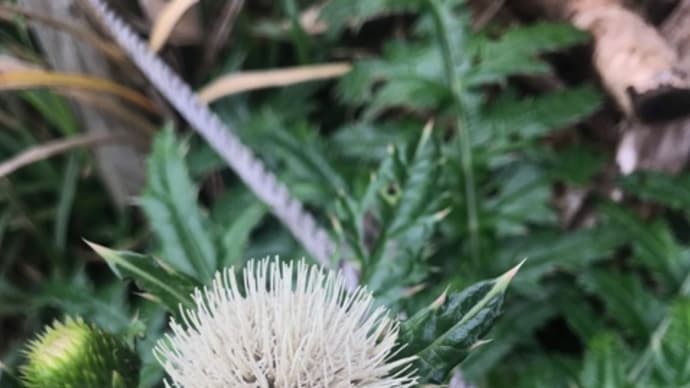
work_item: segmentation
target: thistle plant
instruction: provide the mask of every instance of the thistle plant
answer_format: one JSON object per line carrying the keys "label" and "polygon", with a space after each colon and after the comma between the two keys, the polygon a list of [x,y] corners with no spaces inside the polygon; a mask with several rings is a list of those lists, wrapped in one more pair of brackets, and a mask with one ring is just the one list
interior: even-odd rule
{"label": "thistle plant", "polygon": [[243,273],[243,283],[239,283],[232,268],[217,273],[210,287],[196,290],[193,296],[195,307],[181,311],[182,324],[173,318],[171,324],[172,334],[161,340],[155,350],[156,357],[163,365],[174,387],[187,388],[238,387],[367,387],[372,388],[409,387],[417,383],[412,364],[415,357],[396,358],[399,326],[384,307],[375,307],[373,296],[364,287],[348,293],[340,273],[322,271],[319,267],[307,265],[304,261],[286,264],[275,260],[266,259],[248,262]]}
{"label": "thistle plant", "polygon": [[29,344],[26,351],[27,362],[22,371],[22,380],[27,388],[43,388],[48,387],[71,388],[125,388],[137,386],[140,363],[137,355],[126,343],[115,336],[85,322],[79,318],[67,318],[64,322],[56,321],[41,335]]}

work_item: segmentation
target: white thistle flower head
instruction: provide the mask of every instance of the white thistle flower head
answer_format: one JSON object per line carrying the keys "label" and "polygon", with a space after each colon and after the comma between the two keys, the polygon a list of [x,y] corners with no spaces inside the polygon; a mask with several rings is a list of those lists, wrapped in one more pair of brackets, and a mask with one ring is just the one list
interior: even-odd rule
{"label": "white thistle flower head", "polygon": [[368,388],[411,387],[417,383],[412,371],[411,358],[393,360],[398,332],[398,325],[383,307],[374,308],[372,295],[364,287],[348,293],[340,273],[323,271],[302,261],[295,265],[276,260],[248,261],[243,274],[243,293],[232,268],[217,273],[211,286],[195,292],[193,296],[197,308],[180,312],[183,324],[171,320],[172,333],[159,343],[154,352],[172,381],[172,386],[183,388],[221,388],[231,387],[264,388],[336,388],[355,387]]}

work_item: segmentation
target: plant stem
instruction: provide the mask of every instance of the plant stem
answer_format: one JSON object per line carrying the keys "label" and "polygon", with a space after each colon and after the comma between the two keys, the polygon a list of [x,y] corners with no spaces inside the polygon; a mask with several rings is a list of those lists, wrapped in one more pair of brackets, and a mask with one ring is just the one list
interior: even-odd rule
{"label": "plant stem", "polygon": [[300,21],[300,16],[298,8],[294,0],[283,0],[283,8],[290,20],[291,27],[290,28],[290,33],[296,48],[298,62],[301,64],[309,63],[308,44],[308,37],[302,28]]}
{"label": "plant stem", "polygon": [[456,72],[456,66],[454,53],[448,37],[449,32],[444,21],[443,8],[438,0],[429,0],[434,23],[442,53],[446,78],[450,86],[453,99],[459,115],[457,122],[458,137],[461,156],[461,165],[463,177],[467,217],[467,224],[469,235],[470,252],[474,265],[478,264],[480,256],[479,237],[479,225],[477,211],[476,189],[473,168],[473,162],[471,136],[469,121],[467,117],[467,112],[462,95],[462,86]]}

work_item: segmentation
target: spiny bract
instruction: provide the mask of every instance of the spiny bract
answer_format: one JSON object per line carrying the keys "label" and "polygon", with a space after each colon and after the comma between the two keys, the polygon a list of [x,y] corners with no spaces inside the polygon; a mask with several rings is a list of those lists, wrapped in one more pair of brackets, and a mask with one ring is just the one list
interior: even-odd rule
{"label": "spiny bract", "polygon": [[70,388],[124,388],[133,387],[138,384],[140,363],[138,356],[126,343],[115,336],[85,322],[81,319],[68,318],[63,322],[55,321],[41,336],[30,343],[26,350],[27,362],[22,369],[22,379],[27,388],[63,387]]}

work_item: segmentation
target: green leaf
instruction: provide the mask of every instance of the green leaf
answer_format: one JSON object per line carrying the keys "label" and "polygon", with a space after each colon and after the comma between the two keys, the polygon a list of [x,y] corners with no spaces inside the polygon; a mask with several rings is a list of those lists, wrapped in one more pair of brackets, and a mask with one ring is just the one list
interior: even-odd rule
{"label": "green leaf", "polygon": [[40,287],[32,296],[25,308],[25,313],[34,314],[38,313],[47,307],[51,307],[71,316],[80,316],[93,322],[110,332],[124,335],[131,334],[131,330],[136,329],[132,319],[132,313],[127,298],[127,286],[116,279],[102,279],[98,284],[94,284],[82,270],[68,279],[54,277],[43,282]]}
{"label": "green leaf", "polygon": [[326,3],[320,14],[321,19],[328,25],[332,33],[338,33],[347,26],[351,26],[357,29],[366,21],[375,17],[380,14],[388,15],[392,12],[399,12],[407,10],[413,10],[419,7],[423,2],[420,0],[334,0]]}
{"label": "green leaf", "polygon": [[573,283],[569,282],[559,287],[558,298],[554,300],[570,329],[581,339],[589,339],[606,330],[608,322],[601,320],[601,311],[595,311],[595,307],[586,293],[578,288],[570,286]]}
{"label": "green leaf", "polygon": [[252,230],[257,226],[267,213],[267,207],[261,203],[256,203],[245,209],[238,217],[233,224],[229,226],[221,236],[221,242],[223,249],[223,255],[221,259],[221,266],[227,267],[240,262],[245,258],[244,253],[247,248]]}
{"label": "green leaf", "polygon": [[543,149],[536,152],[540,161],[548,171],[552,180],[573,184],[580,187],[587,186],[591,181],[601,170],[604,166],[606,159],[601,152],[583,144],[577,144],[563,149],[553,150]]}
{"label": "green leaf", "polygon": [[491,387],[534,388],[581,388],[578,383],[577,369],[580,365],[573,358],[566,355],[543,352],[538,348],[521,348],[519,352],[515,353],[503,362],[500,371],[489,376],[487,383],[482,386]]}
{"label": "green leaf", "polygon": [[624,388],[633,386],[627,383],[625,379],[625,363],[626,355],[630,353],[621,345],[617,338],[612,335],[606,334],[595,337],[589,344],[587,353],[585,357],[584,366],[581,375],[581,388]]}
{"label": "green leaf", "polygon": [[524,237],[517,237],[503,240],[500,247],[496,264],[506,266],[514,263],[517,254],[528,259],[521,271],[521,275],[515,282],[514,286],[524,291],[529,290],[538,293],[542,292],[539,282],[541,277],[557,270],[576,272],[590,265],[594,262],[606,259],[619,247],[627,241],[627,236],[624,230],[608,225],[602,225],[594,228],[570,231],[566,235],[559,229],[535,231]]}
{"label": "green leaf", "polygon": [[[363,122],[348,124],[338,129],[336,133],[331,137],[329,144],[329,148],[333,149],[339,156],[350,159],[359,163],[363,161],[379,163],[384,159],[389,156],[388,150],[391,145],[398,146],[404,145],[418,137],[419,129],[421,126],[419,122],[403,121],[395,121],[395,124],[374,124]],[[354,143],[358,146],[353,147]]]}
{"label": "green leaf", "polygon": [[613,269],[594,269],[582,274],[579,278],[579,282],[584,289],[595,295],[603,301],[606,307],[607,315],[613,320],[619,323],[624,333],[635,339],[645,339],[660,319],[663,312],[661,301],[652,294],[651,290],[645,289],[640,278],[629,274],[622,274]]}
{"label": "green leaf", "polygon": [[397,106],[404,106],[421,110],[439,106],[448,96],[447,86],[443,81],[443,70],[440,52],[436,46],[432,46],[406,42],[395,41],[386,45],[381,59],[372,59],[364,60],[355,63],[353,69],[338,82],[338,95],[342,101],[357,104],[372,102],[375,106],[366,108],[364,117],[373,117],[378,113],[390,107]]}
{"label": "green leaf", "polygon": [[646,200],[655,202],[684,212],[688,214],[690,207],[690,174],[684,174],[677,176],[653,172],[639,172],[622,178],[620,182],[623,188],[629,193]]}
{"label": "green leaf", "polygon": [[520,301],[514,299],[513,303],[506,302],[506,310],[488,334],[495,339],[491,343],[473,350],[463,362],[461,368],[465,376],[472,381],[478,380],[502,362],[515,348],[533,340],[532,333],[558,313],[558,306],[553,298],[541,296],[531,300],[519,295]]}
{"label": "green leaf", "polygon": [[[348,238],[359,249],[360,259],[363,263],[362,280],[384,303],[393,304],[404,295],[405,288],[413,286],[422,281],[429,273],[424,260],[428,255],[427,246],[418,242],[430,240],[436,226],[449,212],[441,208],[446,196],[439,183],[441,161],[438,143],[433,137],[432,128],[429,124],[424,130],[418,142],[404,147],[391,147],[389,156],[381,165],[364,194],[357,200],[347,196],[341,205],[341,221],[347,230]],[[364,226],[369,224],[373,224],[368,229]]]}
{"label": "green leaf", "polygon": [[477,49],[480,60],[480,65],[474,67],[467,76],[467,82],[473,85],[504,81],[508,76],[517,75],[538,75],[550,72],[550,67],[537,54],[560,50],[588,40],[588,35],[568,24],[562,23],[538,23],[533,25],[513,27],[496,40],[485,38],[479,38],[474,44]]}
{"label": "green leaf", "polygon": [[612,223],[627,232],[628,238],[632,242],[635,252],[634,257],[664,283],[666,287],[673,288],[681,284],[683,274],[686,273],[687,262],[684,250],[680,247],[667,224],[661,220],[642,220],[629,210],[611,203],[606,203],[599,206],[600,211]]}
{"label": "green leaf", "polygon": [[[328,205],[333,197],[338,193],[347,189],[347,183],[332,166],[326,155],[326,150],[321,147],[313,136],[301,138],[286,130],[276,130],[275,126],[271,133],[271,140],[267,141],[271,146],[273,155],[280,158],[288,165],[285,172],[293,192],[301,199],[324,205]],[[311,129],[304,128],[307,133],[314,133]]]}
{"label": "green leaf", "polygon": [[496,279],[478,283],[460,292],[443,296],[427,308],[420,311],[402,323],[400,333],[401,343],[405,344],[400,355],[417,355],[416,366],[423,382],[442,383],[453,368],[464,359],[470,350],[491,327],[499,314],[506,288],[523,263],[520,264]]}
{"label": "green leaf", "polygon": [[492,149],[496,149],[502,152],[506,147],[515,146],[517,140],[528,140],[538,138],[547,134],[551,131],[557,130],[573,124],[592,114],[601,107],[603,101],[601,93],[591,86],[587,85],[574,88],[562,90],[535,97],[523,97],[510,92],[504,93],[494,102],[485,107],[477,125],[483,130],[477,132],[473,140],[477,146],[483,144]]}
{"label": "green leaf", "polygon": [[64,136],[75,135],[78,131],[79,125],[67,101],[64,97],[60,96],[49,90],[25,90],[21,92],[22,97],[34,107],[42,115],[40,116],[57,128]]}
{"label": "green leaf", "polygon": [[662,338],[653,338],[652,347],[653,362],[650,379],[656,387],[685,387],[690,386],[690,300],[684,299],[675,304],[672,309],[668,326]]}
{"label": "green leaf", "polygon": [[533,164],[516,162],[511,164],[500,170],[495,171],[496,193],[490,198],[483,202],[482,207],[484,223],[493,224],[499,236],[518,235],[523,235],[527,233],[528,225],[552,225],[556,220],[556,216],[548,204],[551,194],[551,181],[546,177],[542,168]]}
{"label": "green leaf", "polygon": [[184,161],[184,156],[181,148],[176,141],[172,128],[167,126],[155,139],[152,152],[148,162],[148,182],[144,193],[139,200],[161,245],[163,259],[177,270],[191,276],[204,283],[209,281],[217,267],[217,252],[207,228],[207,219],[198,206],[196,197],[197,189],[191,179]]}
{"label": "green leaf", "polygon": [[191,296],[194,290],[199,284],[192,279],[175,271],[154,258],[126,251],[117,251],[89,242],[89,246],[106,261],[115,274],[121,278],[131,278],[136,282],[137,286],[146,291],[147,298],[162,304],[169,312],[176,314],[181,306],[189,308],[193,306]]}

